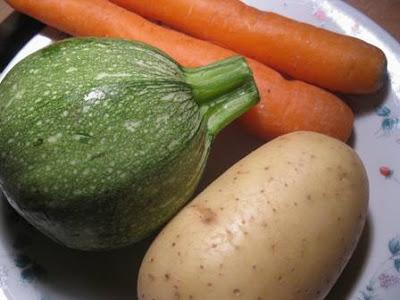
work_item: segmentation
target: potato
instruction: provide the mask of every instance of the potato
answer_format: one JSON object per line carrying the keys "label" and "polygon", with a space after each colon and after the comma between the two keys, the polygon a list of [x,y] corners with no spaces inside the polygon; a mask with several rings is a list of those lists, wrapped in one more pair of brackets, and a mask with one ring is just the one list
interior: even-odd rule
{"label": "potato", "polygon": [[368,181],[362,162],[351,148],[339,141],[320,134],[308,132],[297,132],[280,137],[261,147],[234,165],[201,193],[168,224],[151,245],[142,263],[138,281],[138,294],[140,300],[173,300],[177,299],[208,300],[227,300],[234,299],[257,300],[307,300],[324,298],[334,284],[354,250],[365,222],[368,203]]}

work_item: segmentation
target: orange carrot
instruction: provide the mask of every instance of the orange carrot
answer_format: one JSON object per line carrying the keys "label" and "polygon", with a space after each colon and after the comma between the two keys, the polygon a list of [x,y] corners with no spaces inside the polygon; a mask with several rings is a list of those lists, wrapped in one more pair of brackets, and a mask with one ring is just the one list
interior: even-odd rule
{"label": "orange carrot", "polygon": [[[185,66],[201,66],[234,55],[232,51],[217,46],[156,25],[106,0],[6,0],[14,8],[62,31],[79,36],[100,36],[117,37],[142,41],[159,48]],[[298,130],[309,130],[324,133],[345,141],[351,133],[353,121],[353,114],[347,105],[334,95],[313,86],[297,81],[286,81],[280,74],[265,66],[253,60],[249,60],[261,95],[261,102],[243,117],[243,123],[261,138],[271,138],[279,135]]]}
{"label": "orange carrot", "polygon": [[110,0],[113,2],[148,18],[160,21],[176,29],[202,39],[211,41],[257,60],[293,77],[332,90],[347,93],[367,93],[375,91],[381,87],[386,73],[386,58],[381,50],[358,39],[338,34],[303,23],[298,22],[273,13],[260,11],[245,4],[239,0]]}

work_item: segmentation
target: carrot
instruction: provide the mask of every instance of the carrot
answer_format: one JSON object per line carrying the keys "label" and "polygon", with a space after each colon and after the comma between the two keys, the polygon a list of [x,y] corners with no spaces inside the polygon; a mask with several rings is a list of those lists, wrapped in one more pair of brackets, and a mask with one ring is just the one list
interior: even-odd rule
{"label": "carrot", "polygon": [[273,13],[260,11],[245,4],[238,0],[110,0],[147,18],[160,21],[176,29],[202,39],[211,41],[257,60],[293,77],[332,90],[347,93],[370,93],[380,88],[384,80],[386,72],[386,58],[381,50],[358,39],[338,34],[303,23],[298,22]]}
{"label": "carrot", "polygon": [[[185,66],[201,66],[236,54],[235,53],[210,43],[192,38],[181,33],[158,26],[106,0],[7,0],[8,3],[16,9],[60,30],[76,36],[103,36],[137,40],[144,42],[159,48]],[[297,130],[309,130],[324,133],[345,141],[351,133],[353,121],[353,115],[349,107],[336,96],[311,85],[297,81],[287,81],[277,72],[253,60],[248,60],[253,71],[261,96],[261,102],[243,117],[242,123],[258,136],[266,139]]]}

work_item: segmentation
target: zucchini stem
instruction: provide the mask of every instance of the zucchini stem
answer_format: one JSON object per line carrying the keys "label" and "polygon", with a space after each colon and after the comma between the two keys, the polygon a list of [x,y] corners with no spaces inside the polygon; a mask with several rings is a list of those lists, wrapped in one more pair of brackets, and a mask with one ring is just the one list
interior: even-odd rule
{"label": "zucchini stem", "polygon": [[205,112],[204,115],[207,121],[208,132],[213,136],[217,135],[227,125],[247,111],[258,102],[259,98],[258,90],[253,82],[248,82],[235,90],[216,99],[216,101],[202,107]]}
{"label": "zucchini stem", "polygon": [[224,128],[228,124],[257,103],[259,99],[259,94],[250,69],[245,59],[239,56],[235,56],[207,66],[188,69],[184,68],[185,78],[186,82],[190,85],[196,101],[201,108],[203,114],[207,121],[207,126],[210,134],[214,136]]}

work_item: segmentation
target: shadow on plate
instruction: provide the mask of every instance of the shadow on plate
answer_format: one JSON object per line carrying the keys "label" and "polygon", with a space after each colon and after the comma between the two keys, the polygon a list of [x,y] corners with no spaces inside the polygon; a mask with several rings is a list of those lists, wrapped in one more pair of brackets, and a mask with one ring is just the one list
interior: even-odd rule
{"label": "shadow on plate", "polygon": [[371,220],[370,216],[368,216],[366,224],[356,249],[346,267],[333,288],[325,300],[349,299],[350,295],[354,293],[354,289],[357,283],[355,279],[359,278],[363,271],[367,261],[369,254],[371,242],[373,238],[373,231],[372,233],[373,224],[371,224]]}
{"label": "shadow on plate", "polygon": [[267,142],[256,138],[247,133],[238,122],[234,122],[226,128],[218,135],[211,148],[211,152],[206,167],[205,172],[197,190],[197,192],[202,190],[233,165],[242,158]]}
{"label": "shadow on plate", "polygon": [[[135,299],[136,293],[136,283],[137,273],[143,256],[151,240],[147,240],[132,246],[109,252],[86,252],[69,249],[54,242],[36,230],[14,211],[3,196],[0,207],[0,217],[3,223],[0,229],[3,245],[17,268],[22,282],[34,285],[42,297],[41,299],[53,299],[62,300],[66,299],[105,300],[113,299],[118,300]],[[31,299],[37,299],[33,294]]]}
{"label": "shadow on plate", "polygon": [[372,94],[364,95],[339,95],[339,97],[345,100],[349,105],[355,113],[356,118],[372,112],[378,107],[382,105],[385,100],[388,96],[390,89],[390,82],[388,78],[386,78],[385,82],[382,88],[378,91]]}

